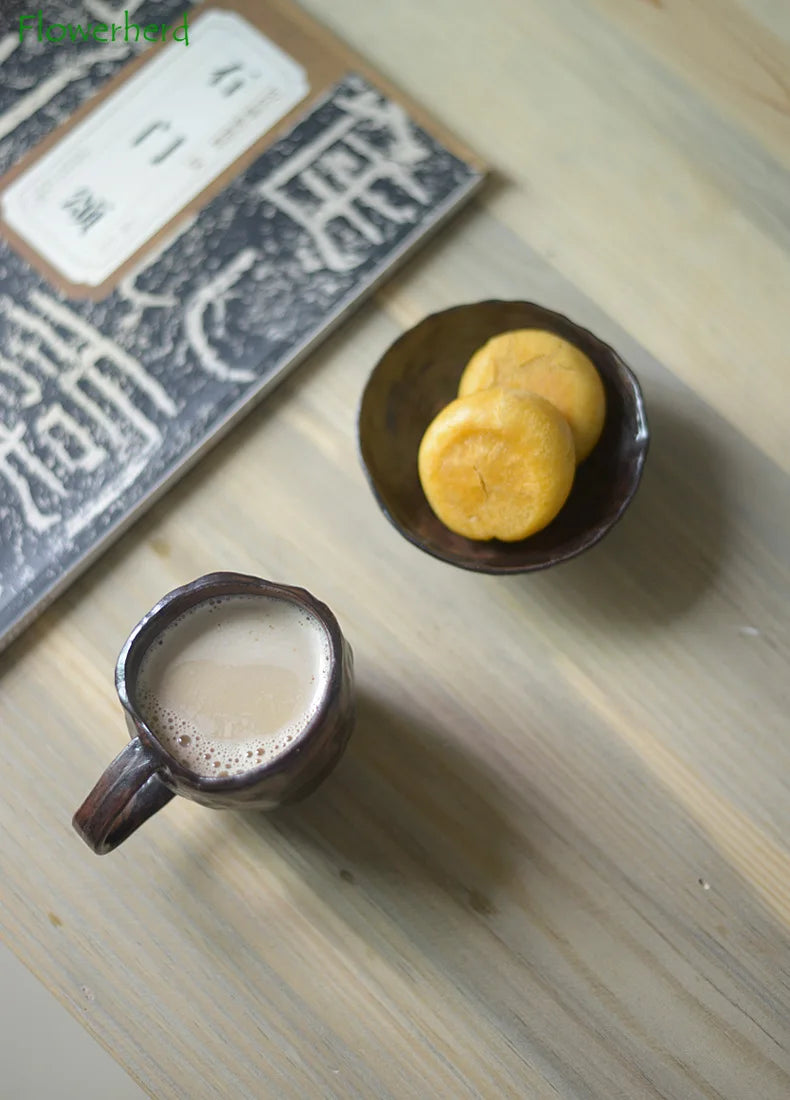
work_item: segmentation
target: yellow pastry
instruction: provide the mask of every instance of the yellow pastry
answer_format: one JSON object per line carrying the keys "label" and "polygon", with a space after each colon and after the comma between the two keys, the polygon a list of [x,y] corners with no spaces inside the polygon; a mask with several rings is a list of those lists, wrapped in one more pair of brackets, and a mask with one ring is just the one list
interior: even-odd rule
{"label": "yellow pastry", "polygon": [[543,396],[558,408],[570,425],[574,440],[577,462],[584,461],[600,438],[605,416],[605,393],[599,374],[590,359],[571,343],[547,331],[525,329],[502,333],[492,338],[472,356],[463,373],[458,392],[461,397],[495,386],[533,392]]}
{"label": "yellow pastry", "polygon": [[418,472],[427,500],[438,518],[451,530],[470,539],[518,541],[542,529],[557,515],[569,494],[575,474],[575,454],[572,434],[566,420],[550,402],[535,394],[510,391],[495,387],[454,400],[436,416],[425,432],[418,453]]}

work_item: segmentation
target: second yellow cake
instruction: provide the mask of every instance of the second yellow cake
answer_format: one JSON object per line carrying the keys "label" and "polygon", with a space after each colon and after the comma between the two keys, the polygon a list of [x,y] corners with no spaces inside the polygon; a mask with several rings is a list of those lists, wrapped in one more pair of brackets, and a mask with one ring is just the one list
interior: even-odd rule
{"label": "second yellow cake", "polygon": [[573,437],[566,420],[550,402],[537,394],[508,391],[495,386],[453,401],[436,416],[423,436],[418,455],[418,470],[423,489],[434,513],[451,530],[470,539],[513,541],[521,540],[548,525],[565,503],[573,482],[576,464]]}
{"label": "second yellow cake", "polygon": [[472,356],[463,373],[458,393],[462,397],[496,385],[508,389],[531,391],[544,397],[557,407],[568,422],[573,433],[577,463],[586,458],[600,437],[605,417],[605,393],[599,374],[590,359],[573,344],[550,332],[534,329],[524,329],[502,333],[492,338]]}

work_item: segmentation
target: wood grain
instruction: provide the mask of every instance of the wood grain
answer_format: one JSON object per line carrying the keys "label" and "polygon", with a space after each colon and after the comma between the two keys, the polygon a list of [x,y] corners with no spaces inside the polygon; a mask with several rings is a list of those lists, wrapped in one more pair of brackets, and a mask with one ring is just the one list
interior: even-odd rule
{"label": "wood grain", "polygon": [[[309,7],[498,166],[501,180],[175,489],[0,659],[4,789],[0,805],[0,922],[13,949],[155,1097],[353,1098],[786,1098],[790,1093],[790,745],[787,735],[790,608],[787,288],[790,282],[788,121],[770,112],[770,71],[789,81],[787,7],[764,0],[662,0],[436,0],[429,5],[310,0]],[[369,368],[400,330],[437,307],[494,296],[530,298],[566,312],[614,345],[642,379],[654,438],[643,485],[624,522],[590,555],[543,575],[504,579],[465,574],[424,556],[397,536],[378,512],[357,462],[354,413]],[[304,585],[332,606],[357,654],[360,724],[341,768],[308,803],[269,816],[216,813],[177,798],[111,857],[95,859],[70,830],[70,815],[126,736],[112,685],[113,662],[129,628],[168,588],[219,567]]]}

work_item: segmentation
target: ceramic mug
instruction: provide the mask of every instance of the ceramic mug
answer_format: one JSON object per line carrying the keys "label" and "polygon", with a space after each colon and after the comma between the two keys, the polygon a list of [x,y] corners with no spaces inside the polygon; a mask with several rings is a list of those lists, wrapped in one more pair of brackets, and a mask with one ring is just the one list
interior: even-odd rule
{"label": "ceramic mug", "polygon": [[[338,762],[346,746],[354,723],[353,654],[332,611],[303,588],[286,586],[239,573],[222,572],[206,575],[165,595],[135,627],[121,650],[116,667],[116,687],[132,740],[111,763],[74,816],[72,825],[97,855],[111,851],[177,794],[214,808],[270,810],[285,802],[298,800],[313,791]],[[144,654],[176,618],[198,605],[220,596],[259,595],[290,601],[310,612],[325,629],[329,643],[329,668],[326,692],[320,705],[299,737],[278,756],[243,773],[224,777],[199,775],[174,758],[154,735],[142,717],[136,693],[138,674]]]}

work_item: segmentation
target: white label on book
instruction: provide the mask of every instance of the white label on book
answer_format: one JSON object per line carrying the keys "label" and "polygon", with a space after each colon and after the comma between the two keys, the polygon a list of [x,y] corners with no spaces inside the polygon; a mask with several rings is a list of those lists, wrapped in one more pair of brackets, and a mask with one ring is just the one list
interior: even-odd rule
{"label": "white label on book", "polygon": [[10,186],[2,196],[2,215],[8,225],[72,283],[99,286],[309,93],[306,70],[236,12],[212,9],[189,26],[189,44],[173,40]]}

